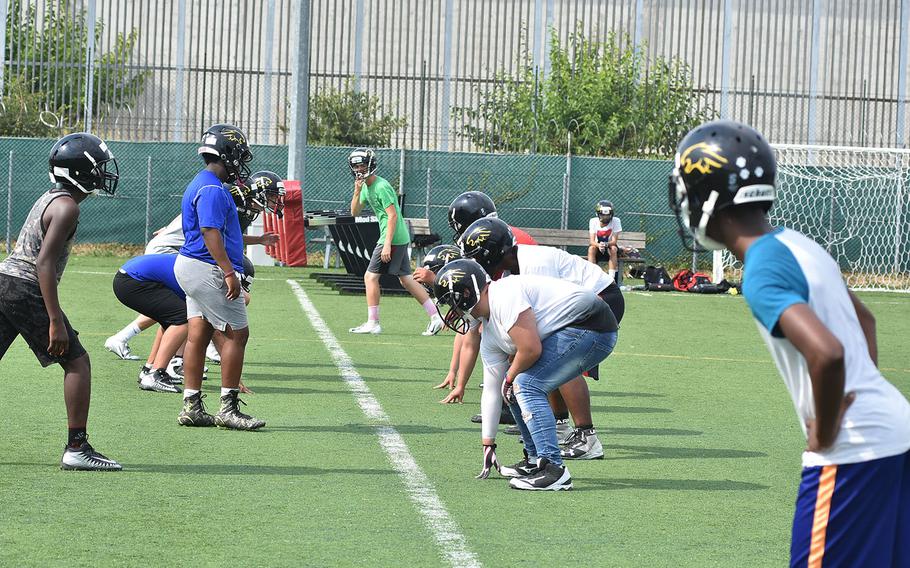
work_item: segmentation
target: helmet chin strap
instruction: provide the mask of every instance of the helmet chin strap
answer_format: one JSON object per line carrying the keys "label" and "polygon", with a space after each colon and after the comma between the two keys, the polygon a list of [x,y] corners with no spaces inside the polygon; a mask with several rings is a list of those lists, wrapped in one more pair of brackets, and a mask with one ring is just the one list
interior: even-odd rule
{"label": "helmet chin strap", "polygon": [[707,226],[713,214],[716,203],[720,195],[716,190],[713,190],[702,207],[702,214],[700,220],[695,232],[696,238],[701,246],[710,250],[722,250],[726,246],[707,236]]}

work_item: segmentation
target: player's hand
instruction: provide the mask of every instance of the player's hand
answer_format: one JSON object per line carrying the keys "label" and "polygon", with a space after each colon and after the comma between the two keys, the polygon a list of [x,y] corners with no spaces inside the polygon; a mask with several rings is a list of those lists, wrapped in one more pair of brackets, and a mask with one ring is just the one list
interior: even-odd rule
{"label": "player's hand", "polygon": [[49,327],[49,345],[47,351],[49,355],[56,357],[61,357],[67,353],[69,345],[69,341],[66,327],[63,322],[62,316],[57,321],[51,320]]}
{"label": "player's hand", "polygon": [[355,193],[360,192],[364,181],[364,179],[359,177],[354,179],[354,189]]}
{"label": "player's hand", "polygon": [[432,285],[435,283],[435,273],[431,270],[425,267],[419,267],[414,270],[413,275],[414,280],[421,284]]}
{"label": "player's hand", "polygon": [[225,277],[225,281],[227,288],[226,296],[229,300],[233,300],[239,297],[242,290],[239,279],[235,272],[230,275]]}
{"label": "player's hand", "polygon": [[840,411],[830,438],[830,443],[823,445],[819,442],[818,437],[817,423],[815,419],[806,421],[807,433],[807,451],[814,452],[819,452],[825,450],[833,444],[837,437],[846,411],[854,401],[856,397],[856,393],[851,391],[845,394],[842,400]]}
{"label": "player's hand", "polygon": [[513,382],[507,378],[503,381],[502,388],[502,392],[503,400],[509,405],[518,403],[514,393]]}
{"label": "player's hand", "polygon": [[455,373],[449,372],[446,376],[443,382],[433,387],[435,389],[440,389],[444,388],[453,389],[456,384],[456,378]]}
{"label": "player's hand", "polygon": [[391,262],[391,254],[392,248],[390,244],[384,244],[381,253],[381,258],[382,262],[387,263]]}
{"label": "player's hand", "polygon": [[446,397],[439,402],[442,404],[463,404],[464,400],[464,389],[455,387]]}
{"label": "player's hand", "polygon": [[267,246],[272,246],[278,243],[280,239],[279,235],[273,232],[265,232],[259,236],[259,244]]}
{"label": "player's hand", "polygon": [[602,242],[599,242],[597,246],[598,246],[599,251],[602,253],[604,253],[606,249],[606,243]]}
{"label": "player's hand", "polygon": [[240,393],[247,394],[254,394],[254,392],[247,387],[245,385],[242,380],[239,383],[238,388]]}

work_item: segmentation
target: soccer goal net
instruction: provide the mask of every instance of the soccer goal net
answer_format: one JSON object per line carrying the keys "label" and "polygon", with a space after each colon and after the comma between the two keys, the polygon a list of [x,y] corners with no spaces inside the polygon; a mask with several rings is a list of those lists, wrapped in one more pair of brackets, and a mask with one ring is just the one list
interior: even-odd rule
{"label": "soccer goal net", "polygon": [[[778,167],[778,187],[777,200],[770,213],[771,225],[788,227],[810,236],[826,249],[839,264],[848,286],[855,290],[910,291],[910,151],[895,149],[775,145]],[[741,281],[742,266],[729,251],[717,251],[714,256],[714,281],[724,278],[733,281]]]}

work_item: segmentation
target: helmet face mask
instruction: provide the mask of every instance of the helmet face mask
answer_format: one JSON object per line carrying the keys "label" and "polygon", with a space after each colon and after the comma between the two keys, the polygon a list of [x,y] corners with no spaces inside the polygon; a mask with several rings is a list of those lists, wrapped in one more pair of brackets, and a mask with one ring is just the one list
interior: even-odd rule
{"label": "helmet face mask", "polygon": [[202,141],[196,153],[215,156],[222,162],[228,174],[227,181],[232,183],[248,178],[250,174],[249,162],[253,159],[246,135],[238,127],[228,124],[217,124],[210,127],[202,134]]}
{"label": "helmet face mask", "polygon": [[690,131],[679,144],[668,186],[669,205],[676,218],[682,243],[687,250],[698,252],[723,249],[726,245],[708,234],[709,225],[719,212],[730,207],[757,204],[767,212],[774,203],[776,196],[776,159],[770,145],[758,132],[746,125],[726,120],[719,120],[703,124]]}
{"label": "helmet face mask", "polygon": [[51,150],[49,158],[49,176],[52,183],[68,188],[76,189],[91,196],[100,192],[113,196],[119,183],[119,168],[116,160],[104,141],[89,133],[81,132],[64,136],[55,143]]}
{"label": "helmet face mask", "polygon": [[447,263],[440,272],[434,285],[435,294],[437,299],[437,309],[442,316],[445,325],[457,333],[465,334],[478,322],[477,318],[470,313],[478,303],[482,291],[489,281],[489,277],[480,265],[473,260],[461,259]]}
{"label": "helmet face mask", "polygon": [[378,166],[376,155],[373,149],[365,148],[358,148],[351,152],[348,159],[348,163],[352,176],[356,179],[367,179],[376,173]]}
{"label": "helmet face mask", "polygon": [[249,195],[249,202],[255,209],[257,213],[265,210],[275,215],[279,218],[283,218],[284,201],[284,197],[286,193],[283,180],[276,173],[269,171],[260,171],[251,175],[246,181],[250,188]]}

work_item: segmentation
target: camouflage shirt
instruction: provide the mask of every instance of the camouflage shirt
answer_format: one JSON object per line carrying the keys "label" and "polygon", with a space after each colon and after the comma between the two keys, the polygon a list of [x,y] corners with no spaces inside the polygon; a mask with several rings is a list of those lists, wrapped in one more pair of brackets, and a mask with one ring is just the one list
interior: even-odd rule
{"label": "camouflage shirt", "polygon": [[[20,232],[15,248],[10,256],[0,263],[0,273],[38,283],[37,261],[43,242],[45,234],[45,229],[42,224],[42,217],[49,204],[54,200],[61,197],[71,197],[68,192],[57,190],[50,190],[42,195],[34,204]],[[66,241],[62,252],[56,263],[56,277],[59,284],[65,269],[76,232],[75,228]]]}

